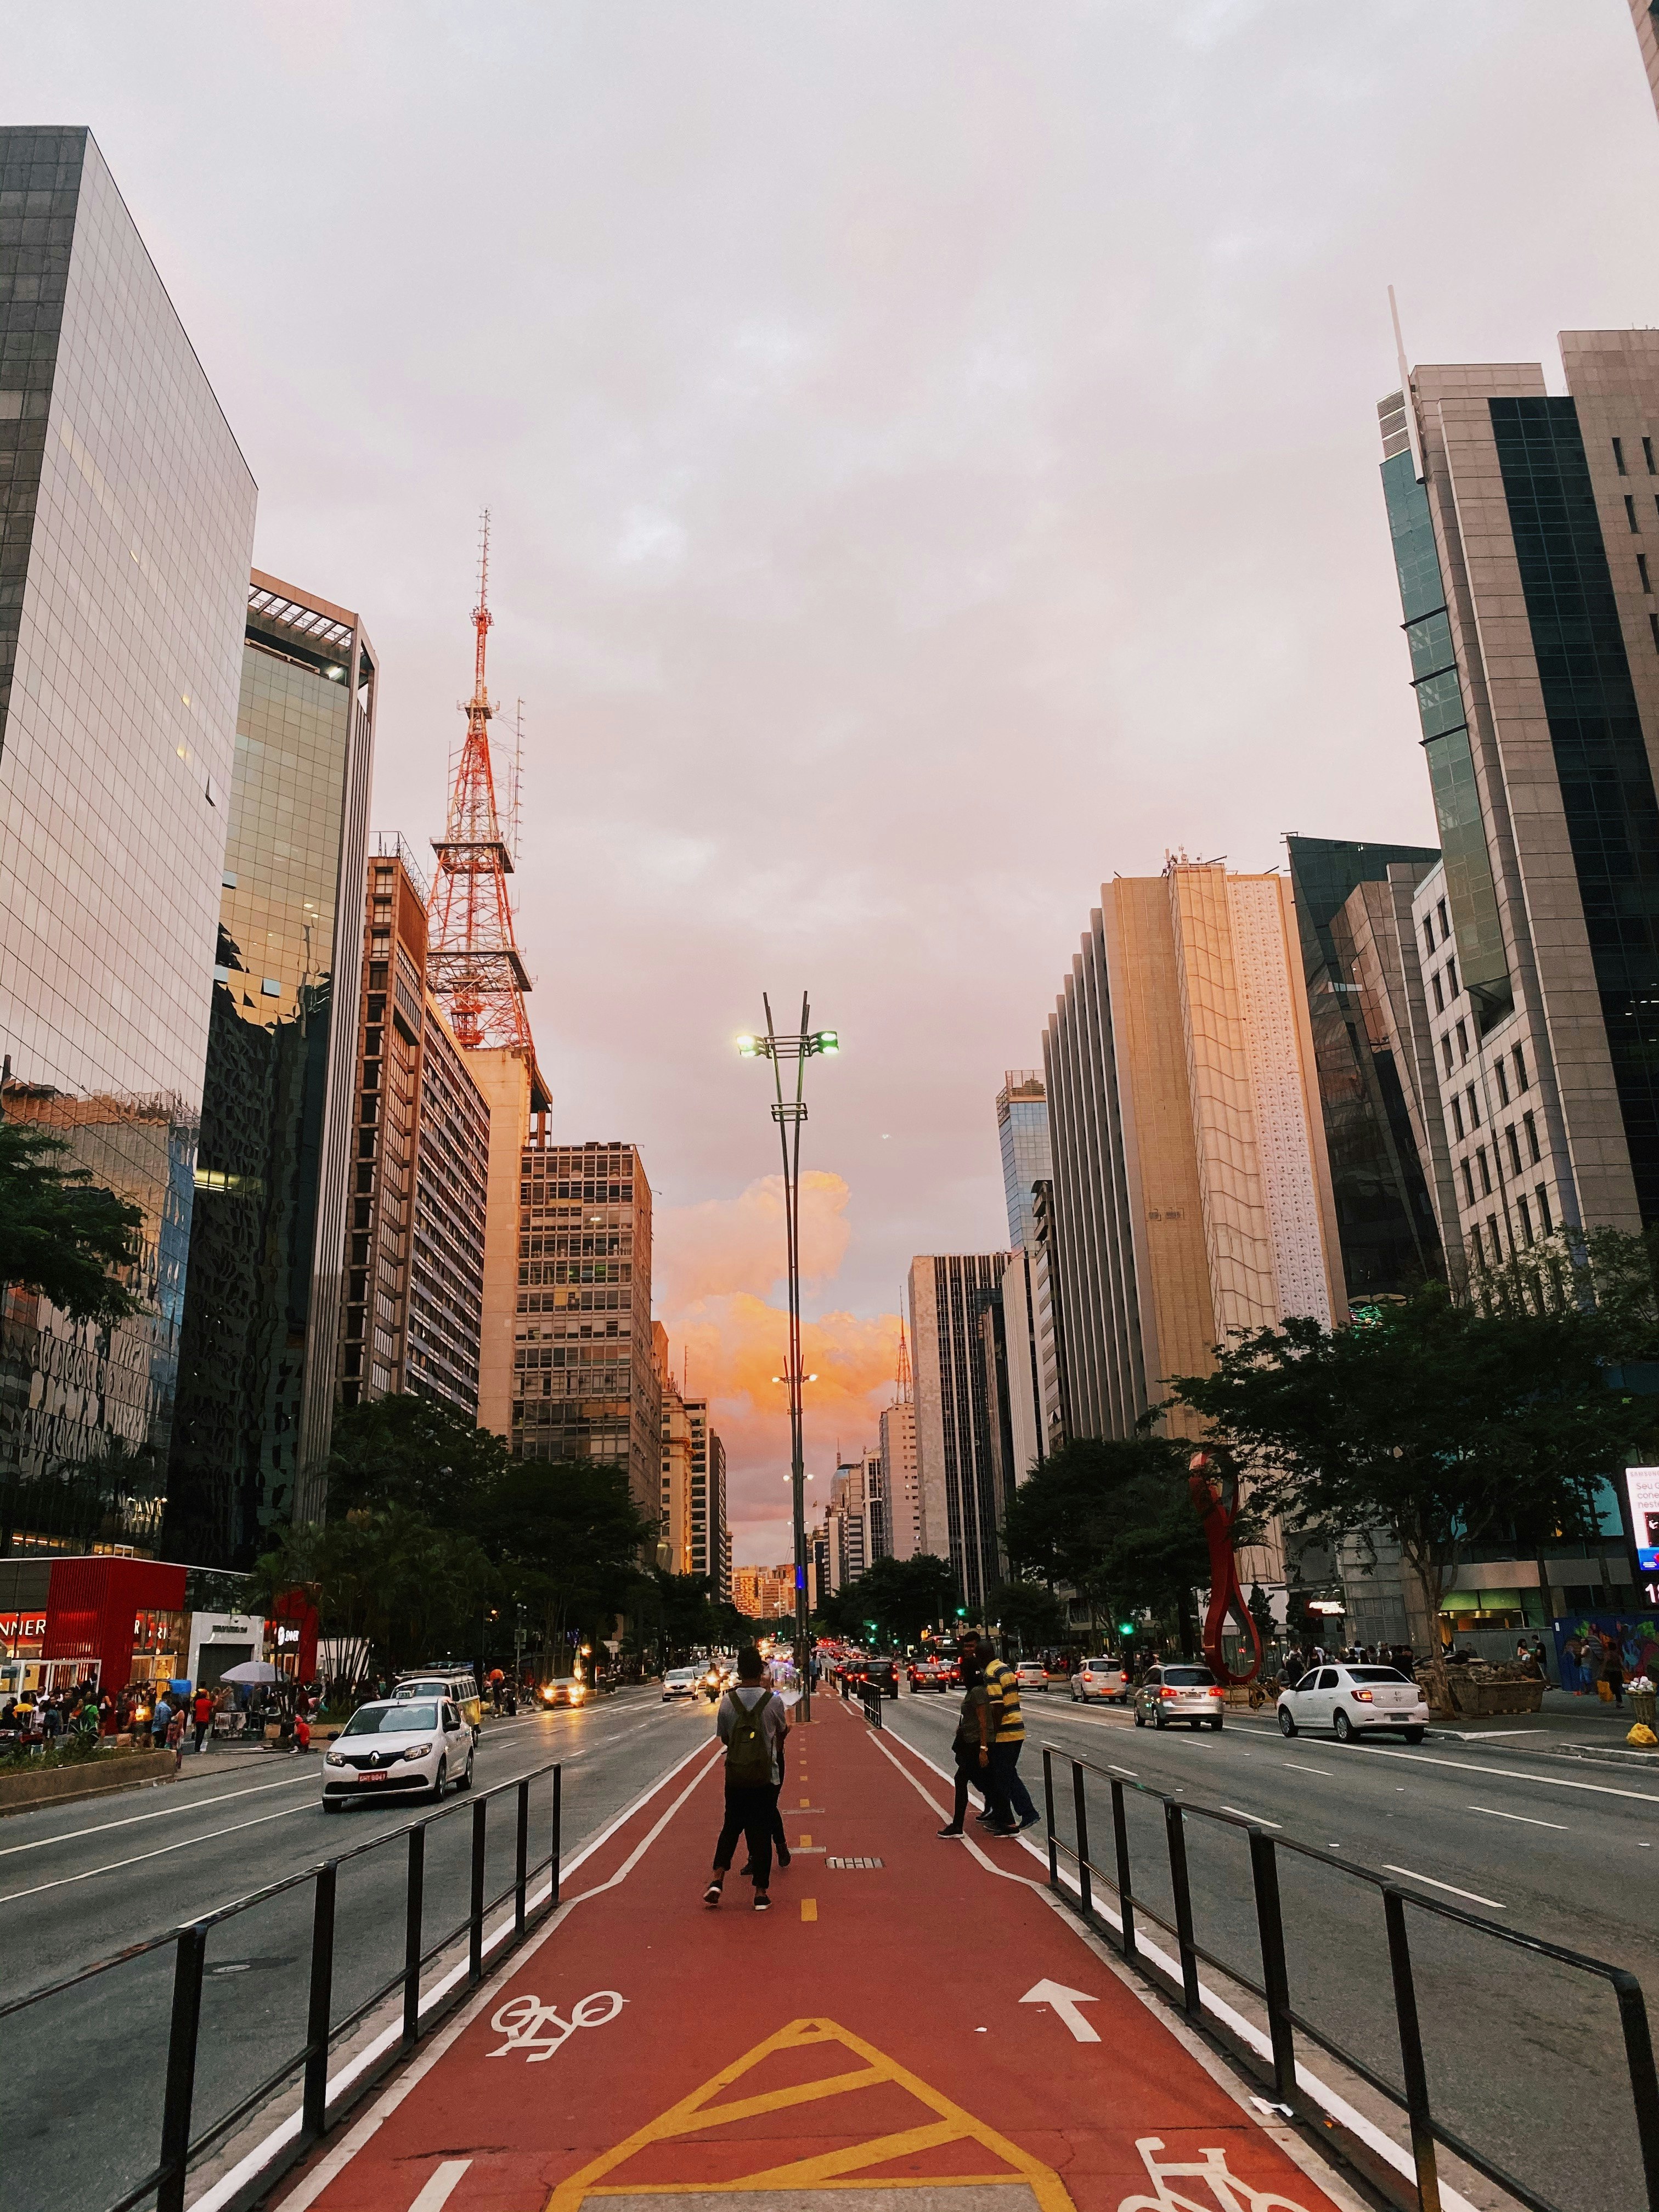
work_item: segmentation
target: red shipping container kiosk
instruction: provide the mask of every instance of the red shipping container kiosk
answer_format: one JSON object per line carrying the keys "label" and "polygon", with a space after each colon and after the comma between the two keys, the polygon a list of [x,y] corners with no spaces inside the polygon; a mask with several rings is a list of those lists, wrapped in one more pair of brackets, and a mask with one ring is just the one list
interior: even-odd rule
{"label": "red shipping container kiosk", "polygon": [[185,1565],[110,1554],[59,1557],[35,1553],[0,1558],[0,1669],[14,1692],[25,1688],[47,1691],[89,1678],[117,1693],[133,1681],[164,1679],[178,1674],[187,1656]]}

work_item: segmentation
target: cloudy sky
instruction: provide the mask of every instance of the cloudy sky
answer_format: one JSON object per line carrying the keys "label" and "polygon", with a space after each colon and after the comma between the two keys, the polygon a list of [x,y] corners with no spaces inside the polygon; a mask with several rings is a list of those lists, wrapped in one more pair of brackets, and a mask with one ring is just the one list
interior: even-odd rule
{"label": "cloudy sky", "polygon": [[994,1249],[1006,1240],[993,1103],[1005,1067],[1039,1063],[1044,1018],[1103,877],[1157,871],[1169,846],[1272,867],[1282,831],[1433,841],[1378,488],[1375,400],[1397,383],[1385,288],[1395,284],[1413,357],[1553,361],[1557,330],[1659,320],[1659,136],[1624,0],[284,0],[0,2],[0,110],[8,122],[88,123],[108,158],[258,479],[260,565],[362,611],[383,659],[375,826],[434,835],[469,677],[477,508],[494,509],[492,688],[526,714],[520,933],[562,1135],[636,1139],[657,1193],[657,1307],[729,1443],[737,1558],[784,1556],[787,1447],[780,1393],[781,1230],[763,1072],[732,1053],[766,990],[842,1030],[844,1057],[814,1068],[808,1194],[810,1466],[869,1441],[890,1389],[900,1287],[914,1252]]}

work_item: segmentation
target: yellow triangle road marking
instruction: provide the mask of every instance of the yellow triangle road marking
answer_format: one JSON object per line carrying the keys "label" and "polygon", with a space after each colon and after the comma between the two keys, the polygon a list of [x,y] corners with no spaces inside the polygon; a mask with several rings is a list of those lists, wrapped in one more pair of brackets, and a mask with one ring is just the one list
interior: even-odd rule
{"label": "yellow triangle road marking", "polygon": [[[1042,2212],[1075,2212],[1060,2175],[866,2042],[829,2019],[808,2018],[792,2021],[611,2149],[559,2184],[548,2199],[544,2212],[580,2212],[585,2199],[628,2196],[724,2193],[787,2189],[1028,2185]],[[645,2149],[748,2118],[798,2107],[885,2083],[902,2087],[935,2117],[902,2130],[884,2132],[818,2154],[763,2166],[743,2176],[606,2185],[606,2179]],[[837,2045],[860,2064],[811,2081],[734,2098],[722,2096],[775,2054],[822,2045]],[[905,2156],[958,2142],[976,2147],[1012,2170],[881,2177],[874,2182],[860,2179],[869,2169]],[[756,2142],[757,2154],[776,2152],[776,2137]]]}

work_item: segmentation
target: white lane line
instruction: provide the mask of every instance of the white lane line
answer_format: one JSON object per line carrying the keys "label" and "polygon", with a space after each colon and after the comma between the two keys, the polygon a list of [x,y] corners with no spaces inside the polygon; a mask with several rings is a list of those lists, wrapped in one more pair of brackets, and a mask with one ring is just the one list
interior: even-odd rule
{"label": "white lane line", "polygon": [[[496,1991],[488,1984],[450,2020],[374,2103],[368,2114],[301,2179],[297,2191],[280,2199],[282,2212],[307,2212],[471,2025],[495,1999]],[[222,2212],[299,2133],[301,2116],[297,2112],[281,2123],[195,2203],[191,2212]],[[688,1766],[711,1748],[705,1739],[626,1807],[562,1865],[562,1875],[573,1873]],[[384,2031],[328,2079],[327,2098],[330,2104],[402,2038],[399,2021]],[[562,1924],[580,1897],[564,1900],[514,1955],[516,1974]],[[422,2015],[439,2004],[468,1972],[465,1960],[419,1999]],[[483,1940],[486,1956],[500,1946],[514,1925],[510,1910]],[[550,1895],[550,1885],[545,1884],[526,1901],[535,1910]],[[706,1766],[675,1805],[682,1804],[709,1770]]]}
{"label": "white lane line", "polygon": [[185,1838],[159,1849],[55,1879],[21,1891],[0,1895],[0,1905],[17,1901],[146,1862],[221,1837],[239,1832],[309,1809],[311,1800],[307,1804],[288,1808],[258,1818]]}
{"label": "white lane line", "polygon": [[1367,1756],[1401,1759],[1445,1770],[1466,1771],[1534,1784],[1659,1804],[1659,1795],[1575,1781],[1553,1775],[1492,1768],[1485,1762],[1474,1762],[1410,1752],[1397,1751],[1369,1745],[1365,1747]]}
{"label": "white lane line", "polygon": [[1282,1824],[1267,1819],[1263,1816],[1246,1812],[1242,1808],[1223,1804],[1218,1809],[1250,1820],[1261,1826],[1272,1828],[1280,1828]]}
{"label": "white lane line", "polygon": [[442,2212],[455,2188],[473,2162],[471,2159],[446,2160],[440,2166],[422,2187],[409,2209],[409,2212]]}
{"label": "white lane line", "polygon": [[1132,1778],[1139,1778],[1138,1771],[1131,1770],[1111,1762],[1108,1762],[1110,1771],[1128,1776]]}
{"label": "white lane line", "polygon": [[0,1850],[1,1858],[157,1819],[186,1814],[250,1795],[292,1787],[314,1778],[315,1769],[305,1773],[289,1777],[281,1781],[227,1793],[190,1803],[167,1807],[156,1811],[94,1825]]}
{"label": "white lane line", "polygon": [[1323,1776],[1329,1778],[1332,1771],[1317,1769],[1300,1765],[1295,1762],[1281,1761],[1281,1765],[1292,1771]]}
{"label": "white lane line", "polygon": [[1483,1806],[1470,1806],[1468,1809],[1509,1820],[1551,1829],[1563,1832],[1568,1832],[1566,1825],[1550,1822],[1528,1816],[1523,1816]]}
{"label": "white lane line", "polygon": [[1507,1910],[1506,1906],[1501,1902],[1423,1875],[1415,1870],[1385,1862],[1383,1870],[1402,1875],[1412,1880],[1496,1910]]}

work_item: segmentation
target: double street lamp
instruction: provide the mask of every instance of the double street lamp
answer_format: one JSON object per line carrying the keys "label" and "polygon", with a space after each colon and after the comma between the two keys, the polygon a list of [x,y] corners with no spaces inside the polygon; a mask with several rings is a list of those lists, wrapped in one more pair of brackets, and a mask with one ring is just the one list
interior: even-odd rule
{"label": "double street lamp", "polygon": [[[775,1096],[770,1112],[780,1130],[785,1195],[788,1313],[788,1346],[784,1378],[788,1389],[792,1459],[791,1476],[794,1544],[796,1638],[795,1660],[800,1690],[800,1719],[808,1720],[811,1713],[810,1637],[806,1565],[801,1346],[800,1343],[799,1168],[801,1126],[809,1115],[804,1096],[805,1067],[809,1058],[837,1054],[841,1044],[836,1030],[811,1030],[809,998],[804,992],[799,1033],[781,1036],[775,1030],[768,995],[763,994],[766,1034],[739,1036],[736,1045],[741,1057],[769,1060],[774,1068]],[[792,1097],[786,1094],[783,1068],[793,1061],[795,1070]]]}

